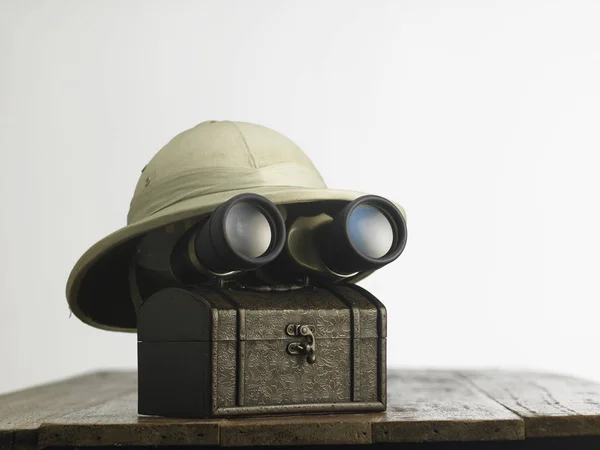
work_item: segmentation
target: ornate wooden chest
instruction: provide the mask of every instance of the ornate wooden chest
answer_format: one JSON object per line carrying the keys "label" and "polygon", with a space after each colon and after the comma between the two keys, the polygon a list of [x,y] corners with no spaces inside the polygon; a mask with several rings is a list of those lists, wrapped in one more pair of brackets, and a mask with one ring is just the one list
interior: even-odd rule
{"label": "ornate wooden chest", "polygon": [[327,287],[310,287],[280,292],[260,292],[202,287],[189,290],[170,288],[158,292],[148,299],[140,309],[138,317],[138,385],[140,414],[185,417],[203,417],[303,412],[380,411],[386,408],[386,308],[370,293],[355,285],[334,285]]}

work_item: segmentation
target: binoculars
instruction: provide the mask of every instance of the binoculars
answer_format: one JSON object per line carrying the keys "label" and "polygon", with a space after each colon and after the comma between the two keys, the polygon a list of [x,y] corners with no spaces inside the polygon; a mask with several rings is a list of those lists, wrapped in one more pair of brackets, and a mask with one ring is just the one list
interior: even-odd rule
{"label": "binoculars", "polygon": [[340,280],[377,269],[395,260],[404,251],[407,235],[406,224],[402,215],[392,202],[379,196],[367,195],[350,202],[322,202],[318,215],[314,215],[315,206],[308,207],[302,204],[276,205],[263,196],[249,193],[238,195],[223,203],[210,214],[193,223],[188,221],[186,225],[175,225],[148,234],[139,241],[135,262],[141,269],[185,285],[201,284],[211,279],[252,279],[256,282],[272,285],[297,281],[307,277],[314,279]]}

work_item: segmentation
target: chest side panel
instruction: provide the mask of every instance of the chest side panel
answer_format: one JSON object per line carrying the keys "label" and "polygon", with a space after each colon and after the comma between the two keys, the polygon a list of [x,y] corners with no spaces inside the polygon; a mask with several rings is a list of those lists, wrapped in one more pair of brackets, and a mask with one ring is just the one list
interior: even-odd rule
{"label": "chest side panel", "polygon": [[352,350],[353,372],[352,382],[353,388],[353,401],[371,402],[378,401],[385,403],[386,360],[386,310],[382,303],[369,292],[355,285],[339,285],[330,285],[327,289],[348,305],[351,315],[354,339]]}
{"label": "chest side panel", "polygon": [[213,374],[214,384],[216,387],[216,407],[232,407],[236,405],[237,358],[237,349],[238,345],[235,341],[227,340],[212,343],[213,362],[214,366]]}
{"label": "chest side panel", "polygon": [[235,407],[237,402],[237,390],[238,352],[238,314],[237,305],[226,296],[219,289],[211,288],[205,288],[200,291],[203,297],[211,306],[212,327],[211,334],[213,340],[211,344],[211,367],[212,403],[213,409],[228,407]]}

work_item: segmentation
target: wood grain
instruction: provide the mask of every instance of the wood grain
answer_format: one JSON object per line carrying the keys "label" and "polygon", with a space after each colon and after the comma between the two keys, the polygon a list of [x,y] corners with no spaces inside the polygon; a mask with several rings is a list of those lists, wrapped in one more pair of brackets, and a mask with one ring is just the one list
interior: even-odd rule
{"label": "wood grain", "polygon": [[343,414],[338,415],[277,417],[249,419],[225,419],[221,425],[221,446],[246,446],[299,445],[370,444],[372,440],[369,415],[361,414],[357,415]]}
{"label": "wood grain", "polygon": [[481,391],[524,419],[526,437],[548,437],[571,436],[600,435],[600,387],[598,383],[576,378],[547,373],[495,371],[465,371],[460,374]]}
{"label": "wood grain", "polygon": [[137,392],[133,392],[127,395],[72,413],[61,416],[42,425],[39,431],[39,446],[84,446],[121,445],[145,445],[149,446],[170,445],[219,445],[219,420],[192,420],[139,416],[137,412]]}
{"label": "wood grain", "polygon": [[545,446],[549,439],[597,439],[600,434],[600,384],[575,378],[530,372],[402,370],[393,370],[388,373],[388,410],[384,413],[312,415],[206,420],[177,419],[139,416],[137,412],[137,378],[134,372],[97,373],[6,395],[0,397],[0,449],[39,448],[46,446],[113,446],[209,445],[217,446],[345,444],[443,442],[491,441],[508,442],[530,438],[532,447],[542,440]]}
{"label": "wood grain", "polygon": [[37,429],[43,422],[62,415],[69,411],[78,411],[85,408],[136,390],[136,373],[126,372],[99,372],[78,377],[0,396],[0,444],[1,448],[37,448]]}
{"label": "wood grain", "polygon": [[406,370],[388,372],[388,408],[386,412],[373,416],[373,442],[467,441],[496,440],[515,440],[524,438],[524,427],[521,418],[482,393],[456,373],[445,371],[431,371]]}

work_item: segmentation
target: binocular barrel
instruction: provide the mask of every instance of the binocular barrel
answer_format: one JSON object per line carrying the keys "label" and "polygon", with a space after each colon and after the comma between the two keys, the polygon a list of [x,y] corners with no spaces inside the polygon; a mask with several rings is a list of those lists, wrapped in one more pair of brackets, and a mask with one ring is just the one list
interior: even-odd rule
{"label": "binocular barrel", "polygon": [[272,261],[278,256],[284,246],[286,238],[285,224],[282,215],[275,205],[266,198],[256,194],[240,194],[217,207],[207,220],[190,229],[176,244],[171,255],[171,270],[177,279],[185,283],[191,283],[204,273],[220,276],[229,275],[233,273],[255,269]]}
{"label": "binocular barrel", "polygon": [[[275,275],[269,277],[278,282],[302,275],[312,275],[339,278],[344,278],[357,273],[375,270],[395,260],[404,250],[407,237],[406,223],[401,213],[392,202],[379,196],[367,195],[346,204],[334,217],[321,215],[319,220],[297,218],[291,226],[289,236],[282,216],[278,208],[266,198],[256,194],[241,194],[222,204],[204,221],[189,229],[175,245],[170,258],[170,265],[173,276],[182,283],[193,284],[209,276],[223,277],[265,266],[264,273]],[[299,226],[305,228],[297,233]]]}
{"label": "binocular barrel", "polygon": [[342,275],[348,275],[360,272],[375,270],[395,260],[405,248],[407,236],[406,223],[398,208],[390,201],[382,197],[367,194],[345,205],[337,214],[331,222],[323,226],[319,238],[320,254],[324,263],[332,272]]}

